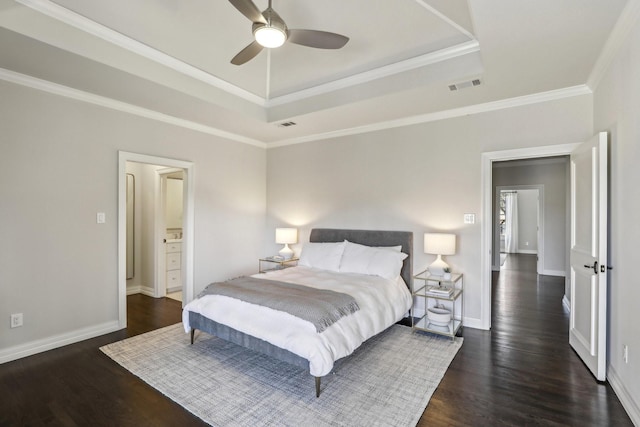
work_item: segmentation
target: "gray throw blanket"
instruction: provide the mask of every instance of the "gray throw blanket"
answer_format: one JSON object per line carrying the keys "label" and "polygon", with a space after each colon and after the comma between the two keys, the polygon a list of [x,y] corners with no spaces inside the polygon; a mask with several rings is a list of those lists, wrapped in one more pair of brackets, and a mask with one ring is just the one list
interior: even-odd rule
{"label": "gray throw blanket", "polygon": [[285,312],[314,324],[317,332],[321,332],[344,316],[354,313],[360,309],[354,298],[349,295],[329,290],[318,289],[291,283],[248,277],[240,277],[226,282],[211,283],[199,294],[198,298],[207,295],[221,295]]}

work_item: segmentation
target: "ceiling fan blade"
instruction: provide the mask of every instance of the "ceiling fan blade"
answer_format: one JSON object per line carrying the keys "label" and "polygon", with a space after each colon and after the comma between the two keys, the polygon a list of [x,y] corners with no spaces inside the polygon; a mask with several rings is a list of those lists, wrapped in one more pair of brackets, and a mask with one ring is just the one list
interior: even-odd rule
{"label": "ceiling fan blade", "polygon": [[253,22],[268,23],[264,17],[261,12],[255,4],[250,0],[228,0],[232,5],[246,17]]}
{"label": "ceiling fan blade", "polygon": [[230,62],[234,65],[241,65],[247,62],[252,59],[262,51],[263,47],[256,41],[254,41],[238,53]]}
{"label": "ceiling fan blade", "polygon": [[329,32],[303,29],[292,29],[288,31],[288,36],[287,40],[290,42],[301,45],[315,48],[330,49],[338,49],[343,47],[349,40],[349,38],[339,34]]}

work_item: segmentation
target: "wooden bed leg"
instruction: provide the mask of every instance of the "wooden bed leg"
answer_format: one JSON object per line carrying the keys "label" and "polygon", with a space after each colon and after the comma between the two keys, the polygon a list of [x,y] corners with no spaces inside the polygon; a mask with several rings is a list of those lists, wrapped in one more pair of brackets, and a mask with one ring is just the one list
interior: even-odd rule
{"label": "wooden bed leg", "polygon": [[194,340],[195,330],[193,327],[191,330],[190,337],[191,345],[195,344],[194,343]]}
{"label": "wooden bed leg", "polygon": [[315,377],[316,396],[318,398],[320,394],[321,377]]}

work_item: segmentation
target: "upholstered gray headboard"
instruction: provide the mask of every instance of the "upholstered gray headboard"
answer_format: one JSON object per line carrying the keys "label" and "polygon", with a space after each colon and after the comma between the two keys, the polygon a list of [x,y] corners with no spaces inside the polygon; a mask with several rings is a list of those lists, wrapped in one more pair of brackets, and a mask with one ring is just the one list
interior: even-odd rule
{"label": "upholstered gray headboard", "polygon": [[317,228],[313,228],[310,234],[310,242],[340,242],[347,240],[351,242],[369,246],[402,246],[402,252],[409,256],[404,260],[401,275],[410,290],[411,288],[412,275],[413,243],[413,232],[395,231],[366,230],[331,229]]}

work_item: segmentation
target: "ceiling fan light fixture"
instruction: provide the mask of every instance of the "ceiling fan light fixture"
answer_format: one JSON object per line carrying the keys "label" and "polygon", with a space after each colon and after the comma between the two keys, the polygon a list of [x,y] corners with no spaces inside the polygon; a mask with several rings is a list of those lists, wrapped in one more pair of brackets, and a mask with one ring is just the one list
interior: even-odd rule
{"label": "ceiling fan light fixture", "polygon": [[261,45],[266,48],[276,48],[282,46],[286,40],[287,36],[284,30],[276,26],[270,25],[265,25],[256,29],[254,33],[255,40]]}

